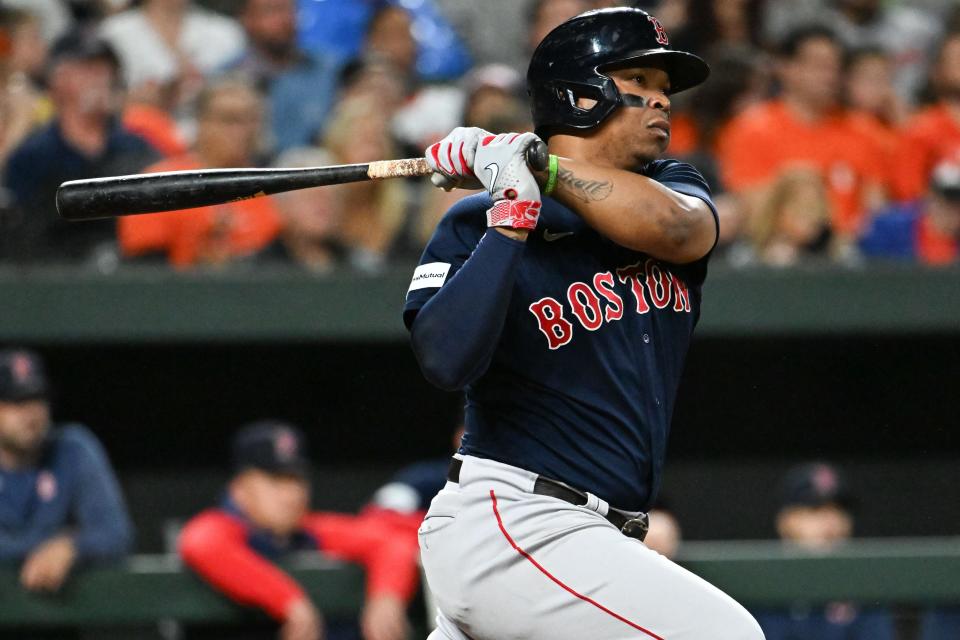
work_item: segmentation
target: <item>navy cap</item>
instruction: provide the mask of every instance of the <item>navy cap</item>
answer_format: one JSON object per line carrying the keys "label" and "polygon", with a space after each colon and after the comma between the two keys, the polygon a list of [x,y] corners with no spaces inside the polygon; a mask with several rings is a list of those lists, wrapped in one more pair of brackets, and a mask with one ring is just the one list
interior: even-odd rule
{"label": "navy cap", "polygon": [[93,34],[78,30],[74,30],[62,36],[55,41],[50,51],[47,63],[48,72],[63,61],[78,60],[83,61],[102,60],[108,62],[118,72],[121,66],[119,57],[113,47],[105,40]]}
{"label": "navy cap", "polygon": [[0,401],[11,402],[19,402],[37,399],[46,399],[49,389],[42,361],[38,355],[31,351],[24,349],[10,349],[0,351]]}
{"label": "navy cap", "polygon": [[834,504],[846,509],[853,509],[854,503],[845,479],[839,470],[833,466],[822,462],[816,462],[793,467],[787,474],[782,485],[781,508],[800,506],[816,507]]}
{"label": "navy cap", "polygon": [[262,470],[270,473],[306,476],[310,468],[310,464],[305,452],[304,434],[296,427],[279,421],[268,420],[255,422],[242,427],[233,438],[232,447],[232,461],[234,472],[238,473],[251,468]]}

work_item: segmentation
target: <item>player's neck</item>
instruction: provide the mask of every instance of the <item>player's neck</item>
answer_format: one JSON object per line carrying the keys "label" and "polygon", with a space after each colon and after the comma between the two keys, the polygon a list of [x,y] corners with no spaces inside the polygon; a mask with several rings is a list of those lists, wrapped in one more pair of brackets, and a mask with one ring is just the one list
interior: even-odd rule
{"label": "player's neck", "polygon": [[593,136],[580,136],[557,134],[550,137],[548,144],[549,153],[561,157],[584,161],[594,165],[627,170],[631,169],[628,162],[619,163],[609,155],[609,150],[600,138]]}

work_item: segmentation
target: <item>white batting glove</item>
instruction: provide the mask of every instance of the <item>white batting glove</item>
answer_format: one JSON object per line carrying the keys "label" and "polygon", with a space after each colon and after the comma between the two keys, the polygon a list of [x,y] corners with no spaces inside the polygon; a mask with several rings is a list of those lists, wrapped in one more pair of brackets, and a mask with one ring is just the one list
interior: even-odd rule
{"label": "white batting glove", "polygon": [[493,135],[483,129],[475,127],[458,127],[440,141],[430,146],[425,153],[426,161],[434,172],[431,176],[431,182],[436,186],[448,191],[454,188],[473,189],[480,189],[484,186],[477,178],[473,169],[476,149],[481,139]]}
{"label": "white batting glove", "polygon": [[540,189],[527,164],[526,152],[529,147],[540,140],[534,133],[510,133],[484,137],[477,148],[474,165],[477,176],[494,200],[494,206],[487,211],[487,227],[505,227],[534,230],[540,213],[541,203]]}

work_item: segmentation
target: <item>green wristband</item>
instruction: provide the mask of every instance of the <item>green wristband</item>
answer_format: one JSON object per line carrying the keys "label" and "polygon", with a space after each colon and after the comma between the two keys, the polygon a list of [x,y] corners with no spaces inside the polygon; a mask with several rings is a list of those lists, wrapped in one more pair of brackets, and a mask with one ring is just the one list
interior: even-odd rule
{"label": "green wristband", "polygon": [[559,163],[558,156],[551,154],[549,155],[548,172],[548,179],[542,194],[548,196],[552,194],[556,187],[558,176]]}

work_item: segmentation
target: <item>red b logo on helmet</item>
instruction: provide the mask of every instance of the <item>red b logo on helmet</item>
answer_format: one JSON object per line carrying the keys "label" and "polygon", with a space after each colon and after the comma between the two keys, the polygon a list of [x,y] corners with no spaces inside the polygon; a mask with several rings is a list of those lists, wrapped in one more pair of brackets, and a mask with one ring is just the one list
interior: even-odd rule
{"label": "red b logo on helmet", "polygon": [[657,37],[657,42],[663,45],[669,45],[668,37],[662,25],[657,18],[651,15],[648,15],[648,19],[653,25],[656,31]]}

